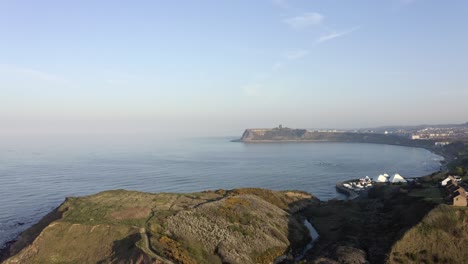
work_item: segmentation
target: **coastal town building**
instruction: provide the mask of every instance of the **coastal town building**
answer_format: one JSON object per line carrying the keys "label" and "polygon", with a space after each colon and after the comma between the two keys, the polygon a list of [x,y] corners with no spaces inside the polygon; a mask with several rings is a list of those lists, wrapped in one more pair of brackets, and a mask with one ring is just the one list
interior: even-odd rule
{"label": "coastal town building", "polygon": [[453,201],[453,205],[456,206],[464,206],[464,207],[468,206],[468,200],[466,192],[463,188],[459,188],[463,191],[458,191],[454,194]]}
{"label": "coastal town building", "polygon": [[439,141],[435,146],[443,146],[455,140],[459,140],[468,138],[468,124],[465,124],[449,126],[447,127],[426,127],[419,129],[406,129],[408,130],[403,129],[395,132],[396,134],[403,135],[409,135],[410,138],[414,140],[435,140]]}
{"label": "coastal town building", "polygon": [[465,207],[468,206],[468,192],[466,186],[462,186],[461,182],[461,178],[458,176],[451,176],[451,175],[441,181],[441,186],[445,186],[447,191],[448,191],[448,195],[447,200],[454,206],[461,206]]}
{"label": "coastal town building", "polygon": [[445,179],[441,181],[440,185],[443,186],[447,186],[448,182],[452,180],[448,177],[446,178]]}
{"label": "coastal town building", "polygon": [[446,186],[448,185],[450,181],[458,183],[462,182],[461,181],[461,177],[459,176],[455,176],[449,175],[449,176],[445,178],[445,179],[441,181],[440,185],[442,186]]}

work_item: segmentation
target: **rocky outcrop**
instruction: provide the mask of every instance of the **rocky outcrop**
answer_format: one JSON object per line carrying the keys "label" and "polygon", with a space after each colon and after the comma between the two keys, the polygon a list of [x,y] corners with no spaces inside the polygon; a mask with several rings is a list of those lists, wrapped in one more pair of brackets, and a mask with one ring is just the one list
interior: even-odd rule
{"label": "rocky outcrop", "polygon": [[316,205],[320,202],[308,193],[290,191],[286,192],[271,191],[262,189],[238,189],[227,191],[222,190],[188,194],[170,194],[166,193],[154,194],[120,190],[103,192],[95,195],[77,198],[69,198],[58,208],[37,225],[25,231],[11,247],[11,255],[4,263],[271,263],[279,256],[288,255],[292,258],[310,239],[302,217],[295,213],[307,207]]}

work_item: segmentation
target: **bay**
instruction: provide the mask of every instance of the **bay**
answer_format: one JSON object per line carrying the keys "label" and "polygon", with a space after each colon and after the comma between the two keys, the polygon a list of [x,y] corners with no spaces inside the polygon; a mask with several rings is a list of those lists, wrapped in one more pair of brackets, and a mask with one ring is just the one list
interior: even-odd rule
{"label": "bay", "polygon": [[336,191],[334,187],[338,181],[368,176],[373,177],[383,173],[399,173],[405,177],[414,177],[428,174],[439,169],[442,158],[424,149],[398,146],[354,143],[248,143],[230,142],[233,138],[203,138],[178,140],[172,139],[131,138],[71,139],[59,139],[44,141],[0,141],[0,245],[14,238],[19,234],[57,206],[68,196],[81,196],[112,189],[123,189],[150,192],[194,192],[211,189],[230,189],[244,187],[256,187],[280,190],[302,190],[310,193],[323,200],[342,198]]}

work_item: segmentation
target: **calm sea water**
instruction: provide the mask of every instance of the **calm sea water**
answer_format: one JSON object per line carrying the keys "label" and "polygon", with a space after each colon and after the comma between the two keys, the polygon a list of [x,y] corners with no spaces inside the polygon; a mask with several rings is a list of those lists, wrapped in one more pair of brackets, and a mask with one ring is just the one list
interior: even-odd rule
{"label": "calm sea water", "polygon": [[368,176],[372,177],[385,172],[389,174],[396,173],[409,177],[425,175],[439,169],[441,157],[423,149],[384,145],[349,143],[275,143],[247,144],[230,142],[231,138],[208,138],[210,139],[168,140],[162,142],[147,140],[97,140],[93,141],[59,140],[51,142],[35,143],[7,141],[0,143],[0,246],[12,239],[58,205],[68,196],[81,196],[111,189],[124,189],[151,192],[194,192],[209,189],[228,189],[242,187],[258,187],[274,189],[296,189],[309,192],[324,200],[338,197],[334,187],[337,181]]}

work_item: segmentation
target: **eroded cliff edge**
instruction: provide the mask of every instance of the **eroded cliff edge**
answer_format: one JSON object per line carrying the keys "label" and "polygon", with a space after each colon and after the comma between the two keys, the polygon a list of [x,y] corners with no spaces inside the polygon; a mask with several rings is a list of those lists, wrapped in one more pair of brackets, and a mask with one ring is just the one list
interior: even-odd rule
{"label": "eroded cliff edge", "polygon": [[439,189],[437,182],[445,173],[435,173],[420,179],[419,185],[376,185],[369,193],[367,198],[350,201],[331,200],[327,202],[321,202],[307,193],[294,191],[273,191],[261,189],[249,189],[223,190],[186,194],[159,193],[155,194],[120,190],[108,191],[85,197],[67,199],[63,204],[21,235],[11,247],[11,256],[5,263],[272,263],[280,259],[282,263],[294,263],[310,240],[309,232],[303,224],[305,219],[313,223],[320,237],[311,250],[307,251],[300,263],[460,263],[468,257],[468,252],[464,250],[468,241],[468,209],[443,204],[443,189]]}
{"label": "eroded cliff edge", "polygon": [[292,191],[273,191],[261,189],[237,189],[227,191],[223,190],[186,194],[161,193],[155,194],[121,190],[108,191],[89,196],[77,198],[67,198],[66,201],[37,224],[24,232],[10,248],[10,257],[4,263],[272,263],[278,256],[287,255],[291,258],[309,242],[310,238],[303,224],[304,218],[296,212],[319,203],[318,199],[304,192]]}

